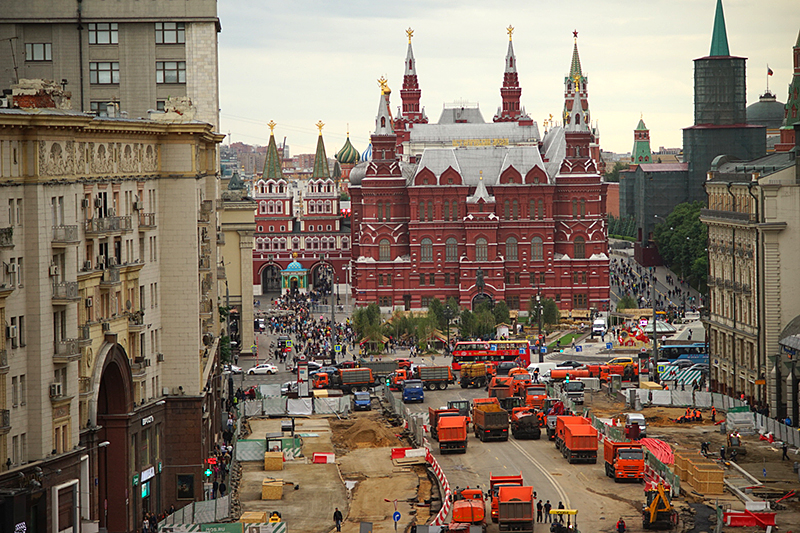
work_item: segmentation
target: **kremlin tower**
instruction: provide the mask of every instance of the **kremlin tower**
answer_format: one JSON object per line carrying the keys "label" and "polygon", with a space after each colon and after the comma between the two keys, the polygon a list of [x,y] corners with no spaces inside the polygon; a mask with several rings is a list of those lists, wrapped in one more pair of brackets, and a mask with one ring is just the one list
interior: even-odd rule
{"label": "kremlin tower", "polygon": [[505,60],[505,66],[503,84],[501,91],[502,104],[493,119],[494,122],[523,122],[532,123],[531,119],[526,114],[520,103],[520,99],[522,90],[519,84],[512,38],[514,28],[510,25],[507,29],[509,40],[507,52]]}
{"label": "kremlin tower", "polygon": [[401,155],[403,151],[402,142],[410,140],[410,129],[416,124],[427,124],[428,120],[422,107],[420,105],[421,92],[417,77],[415,60],[411,43],[411,39],[414,32],[410,27],[406,32],[408,39],[408,45],[404,71],[403,85],[400,92],[402,104],[394,124],[394,128],[398,135],[398,151]]}
{"label": "kremlin tower", "polygon": [[633,168],[637,165],[651,162],[652,156],[649,132],[641,117],[640,120],[634,132],[634,143],[631,155],[631,160],[630,167]]}

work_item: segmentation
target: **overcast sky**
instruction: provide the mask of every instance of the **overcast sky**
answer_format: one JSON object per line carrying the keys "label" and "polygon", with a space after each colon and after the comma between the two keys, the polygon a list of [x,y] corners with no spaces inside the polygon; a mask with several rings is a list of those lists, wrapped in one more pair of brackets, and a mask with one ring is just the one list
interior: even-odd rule
{"label": "overcast sky", "polygon": [[[315,151],[318,121],[322,120],[328,157],[342,147],[349,126],[351,141],[360,152],[368,145],[379,100],[378,78],[385,75],[392,90],[392,111],[401,104],[400,94],[407,43],[405,28],[414,28],[413,46],[422,98],[430,122],[437,122],[443,104],[460,100],[478,103],[485,120],[490,121],[501,101],[500,92],[508,40],[505,28],[512,24],[523,106],[540,127],[551,113],[557,120],[563,108],[564,78],[569,69],[573,45],[572,30],[579,30],[578,44],[583,70],[589,79],[589,100],[593,120],[599,122],[601,148],[616,152],[631,151],[633,130],[641,113],[650,131],[652,148],[682,146],[682,128],[693,124],[693,59],[709,54],[716,0],[507,0],[502,2],[471,0],[288,0],[218,0],[222,30],[219,41],[221,129],[235,141],[266,145],[269,137],[268,121],[275,120],[278,143],[285,137],[293,155]],[[800,3],[796,0],[723,0],[731,55],[747,57],[747,100],[753,104],[767,86],[767,63],[774,72],[768,83],[780,102],[785,102],[792,73],[792,50],[800,29]]]}

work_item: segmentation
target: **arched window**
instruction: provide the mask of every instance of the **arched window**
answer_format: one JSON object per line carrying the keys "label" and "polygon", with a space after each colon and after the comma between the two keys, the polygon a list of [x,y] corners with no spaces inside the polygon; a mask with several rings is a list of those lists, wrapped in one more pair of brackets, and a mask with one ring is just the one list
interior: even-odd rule
{"label": "arched window", "polygon": [[387,222],[389,222],[391,218],[391,207],[389,203],[384,204],[384,217]]}
{"label": "arched window", "polygon": [[268,204],[268,211],[270,214],[275,212],[274,203],[271,201],[269,201]]}
{"label": "arched window", "polygon": [[300,248],[300,242],[298,237],[294,237],[292,240],[292,249],[296,250]]}
{"label": "arched window", "polygon": [[434,213],[433,202],[429,201],[427,204],[427,220],[432,221],[434,220]]}
{"label": "arched window", "polygon": [[484,238],[481,237],[476,240],[476,261],[488,261],[488,241]]}
{"label": "arched window", "polygon": [[385,117],[381,117],[381,128],[385,128],[386,126],[386,121]]}
{"label": "arched window", "polygon": [[425,215],[424,202],[420,202],[419,205],[418,213],[418,217],[419,221],[424,221],[425,219]]}
{"label": "arched window", "polygon": [[578,215],[578,206],[577,199],[573,198],[572,201],[572,217],[577,219]]}
{"label": "arched window", "polygon": [[538,217],[540,220],[545,218],[545,210],[544,203],[542,199],[538,199]]}
{"label": "arched window", "polygon": [[421,242],[421,262],[433,262],[433,255],[432,240],[428,238],[424,238]]}
{"label": "arched window", "polygon": [[279,213],[283,213],[283,202],[276,202],[276,212]]}
{"label": "arched window", "polygon": [[279,186],[278,192],[281,193],[285,192],[284,185],[282,182]]}
{"label": "arched window", "polygon": [[513,198],[512,203],[512,219],[516,221],[519,217],[519,207],[518,200]]}
{"label": "arched window", "polygon": [[580,124],[580,114],[578,113],[575,114],[575,119],[574,123],[577,125]]}
{"label": "arched window", "polygon": [[383,203],[378,201],[377,206],[377,221],[382,223],[383,219]]}
{"label": "arched window", "polygon": [[330,200],[326,200],[325,203],[325,212],[327,213],[331,213],[332,207],[331,201]]}
{"label": "arched window", "polygon": [[349,240],[347,237],[343,237],[341,243],[342,249],[345,250],[349,249]]}
{"label": "arched window", "polygon": [[446,246],[445,250],[446,254],[445,262],[454,262],[458,260],[457,249],[457,242],[455,238],[451,237],[446,240]]}
{"label": "arched window", "polygon": [[314,213],[315,211],[315,203],[313,202],[309,202],[308,207],[309,205],[309,213]]}
{"label": "arched window", "polygon": [[508,219],[507,220],[511,218],[510,207],[510,201],[505,199],[504,204],[504,219]]}
{"label": "arched window", "polygon": [[543,261],[543,240],[539,237],[533,237],[531,243],[531,257],[532,261]]}
{"label": "arched window", "polygon": [[274,191],[274,187],[272,183],[270,183],[268,187],[268,191],[269,193],[273,193]]}
{"label": "arched window", "polygon": [[506,260],[513,261],[518,261],[518,243],[517,239],[513,237],[506,238],[505,248]]}
{"label": "arched window", "polygon": [[536,207],[536,200],[532,199],[529,202],[529,214],[528,212],[529,219],[533,220],[533,219],[537,218]]}
{"label": "arched window", "polygon": [[279,241],[279,245],[281,250],[285,250],[286,248],[286,238],[281,238]]}
{"label": "arched window", "polygon": [[580,218],[585,218],[586,202],[584,198],[580,198]]}
{"label": "arched window", "polygon": [[259,208],[260,214],[266,214],[267,212],[267,202],[262,201],[262,202],[259,203]]}
{"label": "arched window", "polygon": [[391,261],[390,252],[390,243],[388,239],[381,239],[379,242],[379,261]]}
{"label": "arched window", "polygon": [[574,241],[574,250],[573,254],[575,259],[585,259],[586,250],[585,247],[585,240],[582,236],[577,236]]}
{"label": "arched window", "polygon": [[449,221],[450,219],[450,205],[449,201],[445,200],[443,204],[443,217],[445,221]]}
{"label": "arched window", "polygon": [[326,187],[326,192],[330,193],[331,191],[332,193],[332,185],[329,183]]}

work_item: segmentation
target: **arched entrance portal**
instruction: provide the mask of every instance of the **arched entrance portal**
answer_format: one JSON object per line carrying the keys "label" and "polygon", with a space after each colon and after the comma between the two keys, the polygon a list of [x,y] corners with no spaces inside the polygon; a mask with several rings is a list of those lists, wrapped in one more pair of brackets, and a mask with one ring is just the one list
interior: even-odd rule
{"label": "arched entrance portal", "polygon": [[327,295],[331,293],[334,280],[334,274],[333,267],[327,263],[318,263],[311,268],[311,280],[313,289],[322,295]]}
{"label": "arched entrance portal", "polygon": [[126,491],[120,490],[121,480],[131,480],[128,472],[129,458],[128,414],[133,410],[133,400],[131,386],[132,381],[131,370],[127,355],[119,344],[113,344],[107,352],[104,360],[97,399],[97,424],[102,427],[99,433],[99,441],[109,441],[108,446],[98,449],[98,483],[99,507],[101,511],[100,526],[110,533],[120,533],[130,531],[133,526],[135,517],[131,516],[126,500]]}
{"label": "arched entrance portal", "polygon": [[275,293],[279,293],[281,289],[281,281],[280,272],[281,270],[279,266],[274,264],[268,264],[262,269],[261,276],[262,294]]}
{"label": "arched entrance portal", "polygon": [[479,305],[487,301],[491,307],[494,303],[493,297],[489,294],[485,293],[478,293],[473,297],[472,302],[472,310],[475,311]]}

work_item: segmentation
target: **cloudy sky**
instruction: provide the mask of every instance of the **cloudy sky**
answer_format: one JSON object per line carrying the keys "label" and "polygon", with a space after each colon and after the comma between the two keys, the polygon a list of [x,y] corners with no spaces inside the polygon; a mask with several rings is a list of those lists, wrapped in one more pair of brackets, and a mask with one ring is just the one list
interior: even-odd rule
{"label": "cloudy sky", "polygon": [[[512,24],[523,105],[540,126],[549,114],[559,118],[563,105],[564,77],[569,69],[575,28],[579,32],[578,45],[584,74],[589,77],[589,97],[593,120],[599,122],[602,149],[618,152],[631,151],[632,133],[641,113],[651,133],[651,146],[679,147],[682,143],[681,129],[693,123],[693,59],[708,55],[716,0],[507,0],[502,2],[471,0],[288,0],[218,0],[222,31],[219,38],[221,129],[235,141],[267,145],[270,119],[276,121],[276,139],[286,138],[293,154],[314,152],[319,119],[326,124],[323,132],[329,157],[343,145],[348,127],[354,147],[363,151],[369,140],[379,99],[378,78],[385,75],[392,90],[392,110],[399,106],[407,42],[405,28],[414,28],[413,45],[423,104],[431,122],[436,122],[444,103],[459,101],[479,103],[484,118],[490,121],[501,101],[500,92],[507,41],[506,27]],[[731,55],[747,57],[748,104],[755,102],[767,85],[767,64],[775,71],[768,84],[784,103],[792,73],[792,50],[800,29],[799,0],[723,0]]]}

